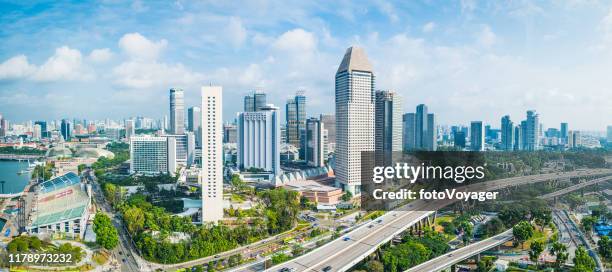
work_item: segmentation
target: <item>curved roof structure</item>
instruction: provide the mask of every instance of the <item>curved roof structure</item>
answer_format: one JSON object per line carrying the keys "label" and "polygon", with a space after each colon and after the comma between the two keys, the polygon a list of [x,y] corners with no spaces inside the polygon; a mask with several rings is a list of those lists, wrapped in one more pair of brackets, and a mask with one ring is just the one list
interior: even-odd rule
{"label": "curved roof structure", "polygon": [[111,152],[107,150],[96,148],[79,148],[74,154],[75,157],[88,158],[96,158],[105,157],[109,159],[110,159],[114,158],[114,154]]}

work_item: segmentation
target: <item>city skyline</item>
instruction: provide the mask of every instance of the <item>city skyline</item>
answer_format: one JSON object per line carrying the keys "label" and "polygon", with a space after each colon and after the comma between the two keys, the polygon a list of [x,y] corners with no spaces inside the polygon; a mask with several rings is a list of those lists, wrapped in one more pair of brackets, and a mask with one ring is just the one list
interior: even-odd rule
{"label": "city skyline", "polygon": [[[552,127],[563,121],[578,130],[603,131],[609,123],[608,116],[612,116],[610,82],[605,72],[612,68],[608,45],[612,30],[608,25],[610,8],[598,3],[561,4],[557,3],[502,3],[490,4],[465,1],[447,6],[436,3],[414,3],[380,2],[357,5],[334,3],[328,6],[306,3],[289,6],[279,3],[259,4],[257,14],[240,13],[238,5],[173,3],[158,8],[151,3],[116,4],[108,3],[9,4],[3,5],[0,53],[0,106],[6,119],[17,121],[38,120],[42,116],[58,119],[80,116],[89,120],[142,115],[160,119],[167,111],[166,93],[169,88],[185,89],[185,108],[197,105],[199,86],[211,83],[222,85],[230,97],[240,97],[258,88],[269,93],[270,104],[283,105],[289,94],[302,89],[309,100],[307,117],[333,112],[333,75],[337,60],[348,46],[358,45],[367,51],[377,74],[377,89],[393,89],[403,97],[403,112],[408,112],[419,104],[425,104],[438,115],[438,124],[467,124],[471,120],[482,120],[488,124],[497,124],[501,115],[522,116],[526,110],[535,109],[541,114],[541,123]],[[227,98],[223,109],[227,122],[242,107]],[[68,11],[89,6],[96,15],[62,16]],[[228,27],[219,37],[200,32],[202,27]],[[123,13],[134,13],[133,18],[118,25],[107,23]],[[566,19],[577,14],[590,14],[587,20]],[[280,14],[289,10],[296,19],[290,20]],[[581,106],[581,110],[570,113],[565,108]],[[357,17],[364,21],[365,27],[351,27],[359,24]],[[43,32],[34,26],[49,25]],[[176,25],[181,25],[182,31],[172,31]],[[174,12],[177,16],[162,16],[167,12]],[[43,46],[34,40],[48,40]],[[97,107],[90,107],[91,101],[96,101]],[[512,25],[518,19],[522,24]]]}

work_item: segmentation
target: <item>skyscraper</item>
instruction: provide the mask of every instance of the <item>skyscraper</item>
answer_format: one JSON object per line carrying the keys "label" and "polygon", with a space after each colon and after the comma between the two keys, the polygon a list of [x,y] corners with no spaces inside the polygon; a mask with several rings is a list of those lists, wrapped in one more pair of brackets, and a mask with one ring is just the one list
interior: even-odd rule
{"label": "skyscraper", "polygon": [[[306,113],[306,98],[300,90],[294,97],[287,100],[286,107],[286,142],[298,148],[301,148],[300,141],[300,137],[301,131],[305,129]],[[303,154],[303,150],[299,153]]]}
{"label": "skyscraper", "polygon": [[507,115],[501,118],[501,149],[504,150],[509,151],[514,149],[514,127],[509,115]]}
{"label": "skyscraper", "polygon": [[390,155],[391,152],[402,152],[402,126],[401,97],[396,92],[390,91],[376,91],[375,96],[375,150]]}
{"label": "skyscraper", "polygon": [[326,138],[327,131],[326,131],[324,123],[320,120],[316,118],[310,118],[306,120],[304,152],[305,159],[308,165],[318,167],[324,166],[327,153],[326,150]]}
{"label": "skyscraper", "polygon": [[125,134],[127,139],[129,139],[136,134],[135,131],[135,121],[132,119],[127,119],[129,120],[125,120],[125,129],[126,133]]}
{"label": "skyscraper", "polygon": [[568,131],[568,148],[577,148],[581,146],[582,146],[581,139],[581,135],[580,131]]}
{"label": "skyscraper", "polygon": [[473,121],[471,122],[470,131],[470,150],[475,151],[483,151],[484,149],[484,134],[483,125],[482,121]]}
{"label": "skyscraper", "polygon": [[45,138],[48,137],[47,122],[45,121],[37,121],[33,124],[38,125],[40,125],[41,133],[41,138]]}
{"label": "skyscraper", "polygon": [[237,141],[237,128],[236,124],[224,124],[223,127],[224,132],[223,141],[225,143],[236,143]]}
{"label": "skyscraper", "polygon": [[202,167],[203,173],[202,196],[202,222],[216,222],[223,219],[223,154],[222,141],[223,137],[222,120],[222,87],[218,86],[205,86],[201,88],[202,106],[202,141]]}
{"label": "skyscraper", "polygon": [[355,195],[361,195],[361,151],[374,151],[374,98],[375,78],[372,67],[364,50],[358,47],[349,47],[346,52],[335,76],[336,145],[336,166],[335,171],[337,183],[345,190]]}
{"label": "skyscraper", "polygon": [[188,130],[194,133],[195,137],[195,141],[197,146],[201,146],[201,121],[202,113],[200,107],[194,106],[195,107],[190,107],[188,110]]}
{"label": "skyscraper", "polygon": [[540,130],[539,115],[532,110],[527,111],[527,119],[521,122],[521,142],[522,146],[521,150],[525,150],[529,151],[540,150],[540,141],[539,143],[540,135]]}
{"label": "skyscraper", "polygon": [[60,131],[62,136],[65,141],[70,141],[70,140],[72,137],[72,127],[70,121],[66,119],[63,119],[61,122],[61,131]]}
{"label": "skyscraper", "polygon": [[403,122],[403,150],[405,151],[416,150],[416,117],[415,113],[407,113],[402,116]]}
{"label": "skyscraper", "polygon": [[568,123],[561,123],[560,126],[560,137],[561,143],[566,144],[568,139]]}
{"label": "skyscraper", "polygon": [[427,105],[421,104],[416,107],[416,113],[408,113],[403,115],[404,131],[404,150],[418,150],[435,151],[437,148],[437,128],[435,120],[435,115],[432,113],[428,113]]}
{"label": "skyscraper", "polygon": [[259,111],[259,110],[267,105],[267,101],[266,94],[260,91],[254,91],[253,93],[245,96],[244,99],[244,111],[247,112]]}
{"label": "skyscraper", "polygon": [[178,89],[172,88],[170,91],[170,133],[176,135],[184,133],[184,128],[185,120],[184,116],[185,112],[184,103],[184,93],[182,89]]}
{"label": "skyscraper", "polygon": [[237,164],[242,170],[253,168],[261,169],[276,175],[280,174],[280,139],[279,108],[272,105],[268,105],[259,109],[259,111],[238,113],[237,154]]}
{"label": "skyscraper", "polygon": [[331,114],[320,114],[320,119],[324,126],[327,131],[327,152],[335,152],[336,140],[336,120],[335,115]]}
{"label": "skyscraper", "polygon": [[612,143],[612,125],[608,125],[607,128],[607,141],[608,143]]}

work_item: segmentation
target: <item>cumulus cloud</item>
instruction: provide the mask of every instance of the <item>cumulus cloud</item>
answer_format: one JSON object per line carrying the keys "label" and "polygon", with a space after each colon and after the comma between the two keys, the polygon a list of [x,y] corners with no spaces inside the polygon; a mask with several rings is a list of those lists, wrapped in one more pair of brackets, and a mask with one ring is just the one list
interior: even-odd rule
{"label": "cumulus cloud", "polygon": [[167,44],[167,40],[163,39],[158,41],[152,41],[148,39],[139,33],[129,33],[122,36],[118,44],[120,49],[129,57],[133,59],[142,60],[152,60],[157,59],[162,51],[166,48]]}
{"label": "cumulus cloud", "polygon": [[179,86],[192,85],[201,81],[204,77],[199,73],[194,72],[187,67],[180,63],[165,63],[159,59],[162,52],[167,47],[167,41],[164,39],[157,41],[152,41],[145,37],[139,33],[130,33],[124,35],[119,41],[119,46],[129,58],[112,69],[112,74],[115,84],[124,87],[137,89],[152,88],[167,88],[171,86]]}
{"label": "cumulus cloud", "polygon": [[54,55],[47,59],[42,65],[38,66],[30,63],[25,55],[19,55],[11,58],[0,64],[0,79],[21,79],[46,82],[51,81],[70,80],[87,80],[92,79],[94,75],[90,68],[84,64],[82,55],[79,50],[70,48],[65,45],[56,49]]}
{"label": "cumulus cloud", "polygon": [[29,63],[27,57],[24,55],[18,55],[7,60],[0,64],[0,80],[11,79],[15,79],[24,78],[34,73],[37,68]]}
{"label": "cumulus cloud", "polygon": [[94,62],[98,63],[105,62],[111,59],[113,55],[112,51],[108,48],[104,48],[100,49],[95,49],[91,51],[88,57],[88,59]]}
{"label": "cumulus cloud", "polygon": [[316,47],[317,42],[315,37],[313,33],[305,31],[305,29],[297,28],[286,32],[281,35],[274,41],[273,46],[276,49],[284,51],[293,52],[300,52],[305,53],[312,52]]}

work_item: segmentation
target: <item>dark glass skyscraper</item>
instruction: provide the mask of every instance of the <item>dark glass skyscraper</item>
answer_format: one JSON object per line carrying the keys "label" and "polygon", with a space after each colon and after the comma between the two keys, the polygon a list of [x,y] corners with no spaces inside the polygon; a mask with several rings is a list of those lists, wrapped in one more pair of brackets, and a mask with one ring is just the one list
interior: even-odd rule
{"label": "dark glass skyscraper", "polygon": [[244,112],[250,112],[259,111],[266,106],[267,102],[267,98],[265,93],[256,91],[244,97]]}
{"label": "dark glass skyscraper", "polygon": [[[298,92],[294,97],[287,100],[286,107],[286,142],[300,149],[300,135],[301,131],[305,129],[306,113],[306,98],[303,94],[303,92]],[[304,154],[301,151],[300,154]],[[303,159],[303,156],[300,157]]]}
{"label": "dark glass skyscraper", "polygon": [[64,118],[61,122],[61,134],[64,140],[69,142],[72,137],[72,126],[69,120],[65,119]]}

